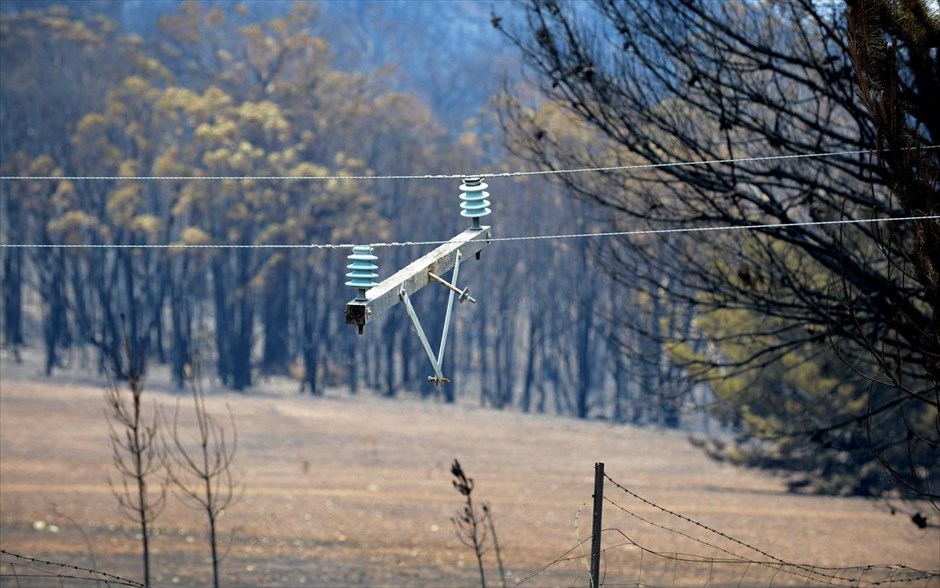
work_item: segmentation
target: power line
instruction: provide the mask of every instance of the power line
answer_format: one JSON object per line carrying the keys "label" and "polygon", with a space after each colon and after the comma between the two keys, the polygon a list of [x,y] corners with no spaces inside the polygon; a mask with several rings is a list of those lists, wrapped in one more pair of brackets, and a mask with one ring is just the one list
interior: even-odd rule
{"label": "power line", "polygon": [[[691,161],[624,165],[580,168],[462,174],[383,175],[332,175],[300,176],[115,176],[111,175],[85,176],[0,176],[0,181],[44,180],[73,181],[184,181],[287,180],[321,181],[338,180],[452,180],[470,177],[477,177],[485,179],[598,172],[624,171],[691,166],[759,162],[861,155],[875,153],[875,149],[854,150],[734,158]],[[940,145],[919,147],[924,150],[937,149]]]}
{"label": "power line", "polygon": [[[640,229],[621,231],[505,237],[490,238],[489,242],[503,242],[592,238],[626,237],[631,236],[752,230],[770,230],[799,227],[865,224],[872,224],[940,219],[940,215],[926,215],[889,218],[859,219],[852,219],[782,223],[773,223],[654,229]],[[0,244],[0,248],[73,249],[267,249],[295,249],[346,250],[363,243],[264,244],[105,244],[44,244]],[[428,241],[380,242],[368,244],[375,248],[409,247],[416,246],[434,246],[450,243],[449,239]]]}

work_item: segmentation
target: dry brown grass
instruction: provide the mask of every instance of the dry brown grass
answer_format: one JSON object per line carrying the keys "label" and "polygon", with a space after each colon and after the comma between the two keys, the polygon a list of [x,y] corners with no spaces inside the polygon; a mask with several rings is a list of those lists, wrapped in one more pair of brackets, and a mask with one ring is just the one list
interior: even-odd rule
{"label": "dry brown grass", "polygon": [[[935,531],[919,531],[902,516],[890,516],[864,500],[790,495],[773,476],[714,463],[690,446],[681,433],[499,412],[406,399],[392,401],[335,393],[324,398],[300,397],[269,384],[247,395],[210,390],[208,404],[217,415],[230,403],[240,432],[235,467],[245,488],[242,500],[220,520],[222,533],[234,531],[234,539],[221,571],[226,585],[471,586],[478,582],[473,555],[457,541],[449,520],[463,502],[450,483],[449,465],[456,456],[476,482],[475,498],[488,502],[494,513],[510,581],[515,582],[562,554],[589,535],[593,463],[604,460],[609,476],[643,496],[788,561],[836,567],[900,562],[923,570],[940,568],[940,538]],[[89,567],[92,561],[81,533],[62,514],[74,520],[87,534],[99,569],[135,579],[140,575],[139,545],[131,525],[120,517],[107,483],[111,468],[103,406],[103,383],[91,377],[39,379],[35,364],[16,365],[3,356],[0,374],[0,549]],[[156,522],[152,563],[158,585],[201,585],[211,579],[204,523],[199,514],[173,503]],[[738,581],[745,570],[712,566],[687,563],[663,565],[647,554],[640,570],[639,549],[625,546],[607,552],[607,582],[699,585]],[[641,522],[608,504],[604,523],[650,549],[725,555]],[[578,559],[554,566],[536,579],[543,585],[588,584],[584,560]],[[180,397],[162,385],[158,373],[144,395],[169,408]],[[644,517],[658,516],[608,485],[607,496]],[[768,585],[771,577],[756,569],[748,571],[743,585]],[[723,541],[720,546],[757,560],[760,556]],[[612,547],[622,540],[613,531],[605,535],[605,546]],[[496,583],[495,558],[489,553],[490,579]],[[669,526],[691,533],[691,528],[659,518]],[[778,576],[774,583],[805,582]],[[936,579],[912,585],[938,586]]]}

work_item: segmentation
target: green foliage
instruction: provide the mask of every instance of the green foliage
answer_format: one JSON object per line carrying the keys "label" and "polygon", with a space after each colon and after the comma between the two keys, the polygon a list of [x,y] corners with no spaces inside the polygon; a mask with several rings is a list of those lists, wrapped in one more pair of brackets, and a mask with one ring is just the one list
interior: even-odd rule
{"label": "green foliage", "polygon": [[[604,173],[563,175],[557,180],[577,196],[602,206],[618,223],[695,232],[657,237],[654,244],[632,238],[606,246],[606,267],[625,288],[645,292],[640,298],[656,320],[625,319],[624,350],[643,356],[642,337],[667,345],[684,370],[696,401],[706,402],[710,386],[718,396],[718,413],[750,443],[736,449],[737,458],[817,474],[838,491],[878,492],[890,486],[870,478],[870,465],[879,463],[902,491],[930,499],[937,499],[937,320],[937,226],[933,217],[874,226],[867,221],[932,214],[937,199],[936,153],[928,149],[935,132],[937,75],[926,39],[938,20],[923,2],[854,2],[842,5],[807,2],[595,2],[574,8],[549,0],[527,0],[523,22],[500,29],[521,52],[534,87],[552,106],[533,111],[528,95],[502,107],[502,123],[511,136],[511,148],[541,168],[607,168]],[[860,477],[829,482],[846,462]],[[844,155],[786,161],[791,155],[828,152]],[[868,152],[877,144],[879,162],[843,154]],[[574,125],[552,125],[552,110],[574,120]],[[587,145],[576,136],[583,130],[601,138]],[[855,221],[841,227],[816,225],[829,221]],[[665,316],[654,316],[660,302],[670,306]],[[688,322],[667,315],[692,315]]]}
{"label": "green foliage", "polygon": [[[708,383],[717,400],[710,408],[712,415],[731,426],[736,433],[735,444],[712,452],[715,457],[742,465],[773,469],[788,477],[790,488],[845,495],[879,495],[893,491],[895,482],[881,463],[907,459],[932,486],[940,482],[937,478],[940,458],[928,448],[909,444],[912,435],[930,435],[930,407],[914,404],[900,414],[876,410],[904,394],[883,382],[873,381],[856,370],[827,343],[829,335],[800,324],[747,309],[726,308],[713,310],[696,318],[695,325],[701,338],[712,343],[697,352],[690,343],[670,347],[675,361]],[[776,244],[780,258],[790,260],[793,277],[802,275],[806,283],[823,290],[827,285],[823,272],[811,262],[800,257],[797,250]],[[754,288],[755,275],[743,277],[729,272],[729,279]]]}
{"label": "green foliage", "polygon": [[[430,112],[409,95],[384,90],[381,77],[332,70],[328,43],[310,33],[317,12],[311,3],[299,3],[286,15],[266,21],[252,20],[243,7],[206,7],[192,0],[161,21],[161,41],[125,35],[107,19],[80,20],[59,8],[2,17],[3,109],[21,121],[3,132],[4,174],[112,176],[119,179],[80,182],[54,181],[4,183],[4,208],[22,201],[22,223],[1,229],[11,241],[74,244],[294,244],[386,238],[392,206],[381,209],[375,183],[359,181],[266,180],[257,176],[370,175],[374,166],[402,170],[456,159],[464,149],[438,150],[444,137]],[[304,294],[342,288],[341,275],[324,257],[259,250],[175,249],[168,252],[96,249],[60,252],[30,251],[43,277],[44,299],[59,301],[62,319],[49,332],[73,331],[102,351],[103,363],[118,361],[117,314],[124,310],[133,339],[140,338],[163,359],[168,345],[178,383],[191,348],[196,307],[211,307],[221,381],[238,389],[250,385],[259,315],[267,337],[286,341],[265,355],[265,369],[280,370],[301,355],[308,364],[331,360],[317,352],[326,334],[340,327]],[[208,176],[252,177],[211,182],[186,179]],[[136,176],[175,176],[173,181],[141,181]],[[311,388],[321,366],[308,366]],[[160,307],[169,307],[171,325],[167,328]],[[67,335],[48,338],[49,345],[62,345]]]}

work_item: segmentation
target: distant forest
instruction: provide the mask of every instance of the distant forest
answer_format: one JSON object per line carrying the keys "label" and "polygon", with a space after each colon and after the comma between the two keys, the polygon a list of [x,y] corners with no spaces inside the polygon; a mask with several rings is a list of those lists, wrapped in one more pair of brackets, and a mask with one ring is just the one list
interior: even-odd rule
{"label": "distant forest", "polygon": [[[264,177],[462,174],[616,166],[869,149],[878,135],[859,97],[842,14],[802,1],[774,11],[758,3],[727,3],[690,12],[683,1],[668,2],[641,17],[643,2],[559,5],[535,0],[520,4],[469,2],[85,2],[5,2],[0,22],[0,173],[7,179],[0,183],[0,237],[2,248],[2,334],[7,353],[26,346],[43,349],[45,374],[76,364],[110,374],[127,374],[123,343],[144,363],[168,365],[176,385],[183,386],[187,365],[198,360],[217,385],[242,391],[271,376],[294,378],[300,393],[319,395],[336,386],[354,393],[473,399],[486,407],[734,434],[734,443],[706,442],[714,458],[790,471],[794,488],[877,495],[897,486],[895,459],[911,463],[910,485],[938,478],[933,417],[930,341],[907,345],[903,326],[877,317],[898,300],[915,300],[903,311],[929,314],[930,300],[917,281],[899,277],[913,233],[858,225],[771,230],[497,242],[461,266],[460,281],[479,302],[456,307],[441,389],[427,382],[431,367],[403,309],[396,308],[367,326],[363,336],[344,323],[343,307],[356,293],[344,285],[348,250],[276,248],[280,245],[447,240],[467,226],[459,210],[459,180],[257,179]],[[839,158],[489,179],[494,237],[529,236],[905,216],[873,161],[852,152]],[[413,297],[417,311],[436,346],[448,291],[431,285]],[[386,277],[430,248],[377,248],[379,277]],[[890,411],[865,412],[902,394]],[[865,283],[885,300],[865,299]],[[866,345],[886,352],[874,363]],[[871,431],[885,443],[872,453]],[[214,247],[138,248],[166,244]],[[748,50],[738,31],[759,46]]]}
{"label": "distant forest", "polygon": [[[459,129],[444,128],[427,105],[410,93],[386,90],[393,72],[346,73],[333,67],[331,45],[314,33],[318,16],[315,4],[299,4],[284,16],[258,21],[247,7],[209,8],[191,2],[163,17],[147,38],[126,34],[101,15],[78,20],[62,7],[6,15],[3,22],[3,175],[130,176],[291,176],[454,173],[515,168],[501,145],[492,112],[473,110]],[[178,384],[195,352],[212,365],[220,384],[241,391],[267,375],[293,375],[309,393],[320,394],[325,386],[369,387],[391,397],[403,389],[437,392],[426,380],[430,368],[405,312],[391,312],[361,337],[343,323],[343,306],[356,292],[343,286],[347,252],[264,249],[101,249],[5,249],[5,331],[7,345],[26,344],[26,327],[38,318],[48,374],[80,348],[95,348],[94,361],[100,370],[122,372],[122,314],[131,343],[147,360],[170,364]],[[8,243],[129,244],[288,244],[449,239],[466,225],[459,208],[459,181],[135,181],[48,180],[4,183],[4,237]],[[464,389],[490,406],[627,419],[625,397],[655,384],[625,377],[613,345],[612,286],[590,259],[587,241],[496,245],[477,263],[465,263],[463,274],[480,303],[459,308],[448,367],[454,383],[443,390],[448,400]],[[495,234],[537,235],[585,229],[592,224],[587,206],[561,200],[561,191],[541,181],[491,182]],[[675,404],[650,400],[631,408],[631,421],[677,425]],[[447,291],[429,288],[414,300],[427,325],[440,325]],[[413,248],[379,250],[380,274],[385,277],[425,251]],[[26,316],[23,309],[38,296],[41,316]],[[613,392],[623,397],[611,415]],[[586,271],[555,272],[560,266]],[[617,391],[610,385],[619,369]]]}

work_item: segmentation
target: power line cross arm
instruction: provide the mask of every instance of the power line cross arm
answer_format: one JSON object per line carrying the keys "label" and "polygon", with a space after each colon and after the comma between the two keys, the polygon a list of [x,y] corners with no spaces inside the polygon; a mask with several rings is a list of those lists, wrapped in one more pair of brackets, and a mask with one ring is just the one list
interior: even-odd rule
{"label": "power line cross arm", "polygon": [[479,252],[491,242],[490,226],[483,226],[478,229],[471,228],[464,231],[425,255],[411,263],[365,292],[366,300],[352,300],[347,303],[345,310],[346,323],[356,325],[361,333],[365,325],[383,312],[401,302],[401,291],[410,295],[432,282],[431,274],[442,275],[454,267],[458,254],[464,259]]}

